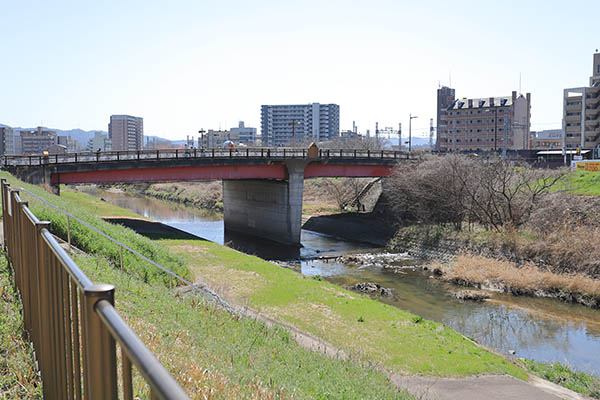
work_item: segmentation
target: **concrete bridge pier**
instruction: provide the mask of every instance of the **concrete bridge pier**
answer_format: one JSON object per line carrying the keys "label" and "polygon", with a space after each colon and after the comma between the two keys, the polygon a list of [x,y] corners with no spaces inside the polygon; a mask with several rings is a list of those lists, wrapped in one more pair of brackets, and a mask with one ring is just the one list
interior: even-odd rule
{"label": "concrete bridge pier", "polygon": [[256,179],[236,180],[223,180],[224,225],[226,230],[234,231],[264,238],[291,245],[300,245],[304,169],[309,161],[301,160],[290,160],[285,163],[287,168],[288,176],[287,180],[260,180]]}

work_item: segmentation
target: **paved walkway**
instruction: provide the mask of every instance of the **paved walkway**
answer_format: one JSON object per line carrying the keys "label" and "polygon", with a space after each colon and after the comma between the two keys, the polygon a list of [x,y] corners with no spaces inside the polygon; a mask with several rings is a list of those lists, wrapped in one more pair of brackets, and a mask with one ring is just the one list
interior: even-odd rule
{"label": "paved walkway", "polygon": [[392,381],[398,386],[407,388],[417,399],[458,400],[524,400],[555,400],[559,399],[572,400],[581,400],[587,398],[572,391],[536,377],[532,377],[528,383],[509,376],[489,375],[485,376],[456,379],[424,377],[414,377],[398,376],[392,377]]}

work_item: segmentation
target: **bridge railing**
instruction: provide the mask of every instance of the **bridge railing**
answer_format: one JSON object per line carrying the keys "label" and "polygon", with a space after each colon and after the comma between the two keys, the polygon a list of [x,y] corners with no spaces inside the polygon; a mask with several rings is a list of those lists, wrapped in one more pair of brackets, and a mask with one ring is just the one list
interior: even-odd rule
{"label": "bridge railing", "polygon": [[73,261],[49,231],[49,222],[39,220],[30,210],[27,202],[22,200],[18,190],[12,189],[3,178],[1,184],[4,242],[9,260],[14,272],[15,284],[22,300],[25,331],[34,346],[36,359],[42,378],[44,398],[69,399],[118,399],[118,389],[116,344],[120,346],[122,363],[120,371],[124,399],[133,399],[132,374],[132,363],[136,367],[150,387],[151,397],[163,399],[189,399],[185,393],[120,316],[114,307],[114,286],[106,284],[94,284]]}
{"label": "bridge railing", "polygon": [[[91,152],[84,152],[46,155],[42,154],[28,155],[5,155],[2,164],[6,166],[32,166],[62,164],[136,160],[190,159],[222,159],[238,158],[298,159],[308,159],[308,153],[306,149],[276,147],[270,148],[248,148],[224,149],[177,149],[155,150],[123,151]],[[318,155],[319,159],[398,159],[410,158],[410,153],[389,150],[320,149]]]}

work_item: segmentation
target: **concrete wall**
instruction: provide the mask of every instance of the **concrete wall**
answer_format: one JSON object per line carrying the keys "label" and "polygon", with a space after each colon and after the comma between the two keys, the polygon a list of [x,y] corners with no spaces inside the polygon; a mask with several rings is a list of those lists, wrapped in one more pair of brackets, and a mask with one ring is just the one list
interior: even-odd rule
{"label": "concrete wall", "polygon": [[224,221],[226,230],[230,230],[289,244],[299,244],[302,206],[302,191],[303,181],[300,182],[300,188],[291,186],[288,181],[260,180],[223,180]]}
{"label": "concrete wall", "polygon": [[288,161],[286,164],[288,172],[288,180],[223,180],[224,229],[265,238],[286,244],[299,245],[302,220],[302,204],[305,161]]}

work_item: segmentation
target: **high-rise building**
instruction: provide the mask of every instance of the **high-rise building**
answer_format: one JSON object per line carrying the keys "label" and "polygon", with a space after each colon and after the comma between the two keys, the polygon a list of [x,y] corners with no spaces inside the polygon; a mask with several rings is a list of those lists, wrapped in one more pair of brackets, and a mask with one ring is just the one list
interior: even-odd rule
{"label": "high-rise building", "polygon": [[311,103],[313,104],[289,105],[261,105],[261,134],[262,144],[266,146],[289,146],[293,142],[297,144],[313,141],[318,142],[330,140],[339,136],[339,105],[330,104]]}
{"label": "high-rise building", "polygon": [[238,127],[229,129],[233,136],[237,136],[239,143],[247,145],[252,146],[256,145],[256,141],[257,129],[250,127],[245,127],[244,121],[239,121]]}
{"label": "high-rise building", "polygon": [[438,139],[437,148],[441,151],[479,151],[502,150],[506,139],[506,150],[520,150],[529,148],[531,109],[531,96],[529,92],[524,96],[513,91],[512,96],[469,99],[465,98],[457,99],[445,110],[440,114],[441,124],[444,128],[438,131]]}
{"label": "high-rise building", "polygon": [[437,90],[437,118],[436,149],[439,150],[440,136],[447,137],[447,126],[445,118],[443,118],[445,111],[454,103],[455,99],[455,89],[445,86],[443,86]]}
{"label": "high-rise building", "polygon": [[20,133],[21,150],[23,154],[40,154],[49,149],[53,145],[57,144],[57,132],[50,130],[46,130],[39,126],[36,130],[21,130]]}
{"label": "high-rise building", "polygon": [[587,87],[570,88],[564,89],[563,96],[563,122],[564,142],[567,148],[586,148],[590,149],[600,146],[600,53],[596,52],[593,56],[593,71]]}
{"label": "high-rise building", "polygon": [[111,139],[112,146],[112,150],[142,150],[143,146],[143,118],[126,115],[111,115],[108,128],[109,132],[109,139]]}
{"label": "high-rise building", "polygon": [[13,129],[9,127],[0,127],[0,154],[4,155],[7,154],[15,154],[15,135]]}

